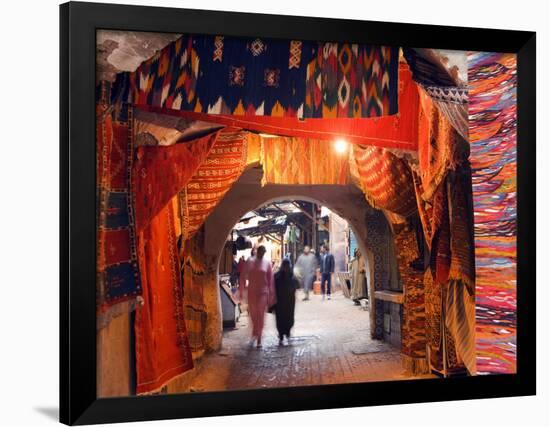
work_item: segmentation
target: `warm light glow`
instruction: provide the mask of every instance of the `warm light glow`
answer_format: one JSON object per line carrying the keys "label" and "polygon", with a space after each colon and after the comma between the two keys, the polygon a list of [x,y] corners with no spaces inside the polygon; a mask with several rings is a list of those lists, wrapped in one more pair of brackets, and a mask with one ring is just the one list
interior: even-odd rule
{"label": "warm light glow", "polygon": [[346,140],[342,139],[337,139],[334,143],[334,147],[335,151],[339,154],[344,154],[347,152],[348,148],[348,143]]}

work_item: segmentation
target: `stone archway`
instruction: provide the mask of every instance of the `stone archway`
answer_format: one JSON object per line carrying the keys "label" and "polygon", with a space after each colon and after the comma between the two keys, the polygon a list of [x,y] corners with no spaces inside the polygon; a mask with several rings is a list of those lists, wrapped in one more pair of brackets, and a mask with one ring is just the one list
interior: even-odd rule
{"label": "stone archway", "polygon": [[[245,213],[271,202],[292,198],[315,202],[326,206],[347,220],[358,239],[359,248],[366,256],[367,262],[375,263],[378,255],[378,248],[367,245],[368,235],[377,235],[376,242],[386,239],[384,247],[389,247],[391,232],[383,213],[371,207],[366,200],[361,190],[354,185],[261,185],[262,168],[252,166],[248,167],[204,223],[205,232],[204,253],[207,268],[203,293],[208,315],[206,327],[206,345],[208,350],[214,351],[220,348],[222,336],[220,296],[218,282],[218,269],[222,251],[231,229]],[[376,281],[384,280],[390,275],[389,266],[379,266],[375,273],[374,263],[371,271],[372,294]],[[381,321],[374,318],[374,310],[371,310],[371,335],[376,338],[383,338],[374,328],[375,323],[380,326]],[[381,221],[384,225],[384,232],[369,230],[371,226],[377,226]],[[377,218],[378,222],[369,221],[368,218]]]}

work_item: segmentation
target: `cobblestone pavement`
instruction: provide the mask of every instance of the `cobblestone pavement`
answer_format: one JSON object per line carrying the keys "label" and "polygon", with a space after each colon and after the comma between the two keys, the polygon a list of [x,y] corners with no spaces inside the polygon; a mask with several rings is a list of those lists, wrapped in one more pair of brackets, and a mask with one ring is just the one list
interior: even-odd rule
{"label": "cobblestone pavement", "polygon": [[401,366],[399,350],[385,343],[371,339],[369,331],[369,313],[339,293],[333,296],[332,300],[322,301],[320,296],[314,295],[310,301],[303,302],[298,291],[293,335],[288,345],[279,346],[274,315],[267,313],[262,349],[249,346],[249,328],[247,315],[241,317],[236,329],[224,332],[222,349],[218,353],[206,355],[196,368],[198,372],[187,391],[208,391],[343,383],[410,379]]}

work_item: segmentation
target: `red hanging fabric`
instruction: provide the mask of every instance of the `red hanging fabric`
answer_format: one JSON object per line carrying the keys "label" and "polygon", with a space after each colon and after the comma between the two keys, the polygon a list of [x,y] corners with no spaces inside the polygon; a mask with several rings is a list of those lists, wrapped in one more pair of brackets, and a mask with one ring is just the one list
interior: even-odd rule
{"label": "red hanging fabric", "polygon": [[136,226],[138,232],[144,229],[152,218],[185,186],[208,155],[219,133],[215,133],[190,142],[176,144],[167,147],[159,146],[141,146],[137,148],[133,175],[133,187],[135,194],[135,204]]}
{"label": "red hanging fabric", "polygon": [[193,367],[193,362],[184,319],[181,274],[174,224],[174,208],[172,200],[162,209],[138,235],[138,253],[143,291],[143,305],[137,308],[135,324],[136,341],[137,394],[157,391],[170,380]]}

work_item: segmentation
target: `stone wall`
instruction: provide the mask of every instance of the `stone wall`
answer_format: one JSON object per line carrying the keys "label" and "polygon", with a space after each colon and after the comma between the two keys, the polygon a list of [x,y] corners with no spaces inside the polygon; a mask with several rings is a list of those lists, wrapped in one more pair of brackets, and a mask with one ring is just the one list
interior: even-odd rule
{"label": "stone wall", "polygon": [[114,318],[103,328],[97,331],[97,397],[110,397],[127,396],[134,393],[134,369],[132,339],[131,327],[133,326],[131,320],[132,313],[125,312]]}

